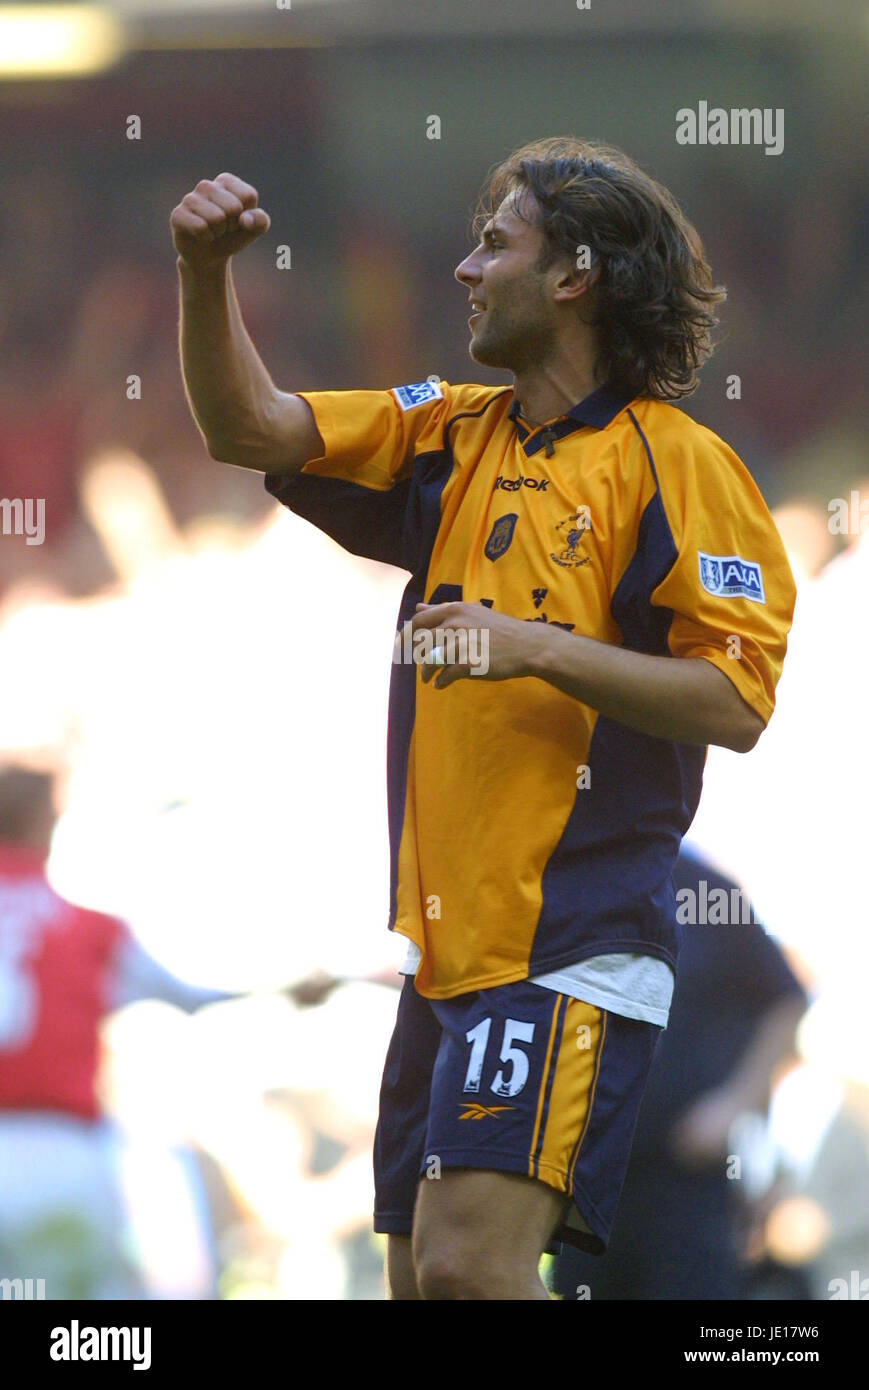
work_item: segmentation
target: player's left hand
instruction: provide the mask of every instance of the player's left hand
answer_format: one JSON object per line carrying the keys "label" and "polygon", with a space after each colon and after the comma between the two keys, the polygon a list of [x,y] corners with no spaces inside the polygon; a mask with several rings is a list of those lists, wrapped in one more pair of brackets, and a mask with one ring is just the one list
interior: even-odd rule
{"label": "player's left hand", "polygon": [[448,602],[439,604],[418,604],[410,624],[412,635],[423,629],[435,630],[455,632],[455,656],[468,658],[444,665],[424,659],[419,662],[422,680],[427,683],[433,680],[435,689],[443,689],[462,678],[501,680],[530,675],[529,654],[534,644],[537,625],[496,612],[481,603]]}

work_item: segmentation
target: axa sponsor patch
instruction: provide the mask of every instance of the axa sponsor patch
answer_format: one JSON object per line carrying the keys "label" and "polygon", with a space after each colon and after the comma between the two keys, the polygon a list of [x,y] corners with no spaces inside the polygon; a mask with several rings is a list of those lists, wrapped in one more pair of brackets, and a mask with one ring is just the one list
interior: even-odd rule
{"label": "axa sponsor patch", "polygon": [[443,399],[443,395],[439,382],[431,380],[427,380],[420,382],[391,388],[402,410],[406,411],[428,401]]}
{"label": "axa sponsor patch", "polygon": [[698,552],[700,581],[706,591],[714,596],[727,598],[742,597],[761,603],[766,603],[760,565],[736,555],[716,556]]}

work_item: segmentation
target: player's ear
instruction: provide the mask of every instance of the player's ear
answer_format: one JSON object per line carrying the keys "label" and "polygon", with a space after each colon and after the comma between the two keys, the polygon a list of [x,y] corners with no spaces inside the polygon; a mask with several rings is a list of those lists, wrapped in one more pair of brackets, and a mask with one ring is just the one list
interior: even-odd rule
{"label": "player's ear", "polygon": [[553,287],[553,292],[556,302],[563,303],[580,300],[589,293],[599,278],[600,270],[598,265],[572,264],[566,257],[559,270],[558,276]]}

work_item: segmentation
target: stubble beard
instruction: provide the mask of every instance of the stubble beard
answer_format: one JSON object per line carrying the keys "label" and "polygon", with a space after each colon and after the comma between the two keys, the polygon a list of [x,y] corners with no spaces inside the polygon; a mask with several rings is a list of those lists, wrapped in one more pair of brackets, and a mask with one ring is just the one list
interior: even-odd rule
{"label": "stubble beard", "polygon": [[482,365],[509,370],[515,374],[544,365],[552,355],[555,344],[555,327],[545,318],[541,306],[538,312],[523,310],[514,305],[508,304],[500,309],[488,309],[469,345],[469,353],[472,359]]}

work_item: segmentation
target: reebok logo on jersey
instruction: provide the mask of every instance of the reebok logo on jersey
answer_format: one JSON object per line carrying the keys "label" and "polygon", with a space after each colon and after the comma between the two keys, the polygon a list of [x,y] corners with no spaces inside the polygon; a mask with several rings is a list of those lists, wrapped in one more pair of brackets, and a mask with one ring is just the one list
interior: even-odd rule
{"label": "reebok logo on jersey", "polygon": [[738,556],[714,556],[698,551],[700,581],[707,592],[718,597],[744,597],[757,602],[766,603],[759,563],[747,561]]}
{"label": "reebok logo on jersey", "polygon": [[391,388],[403,411],[408,410],[425,402],[444,398],[438,382],[427,380],[422,382]]}
{"label": "reebok logo on jersey", "polygon": [[547,488],[549,479],[538,479],[521,475],[515,479],[510,479],[500,475],[496,480],[493,490],[518,491],[522,486],[542,492]]}

